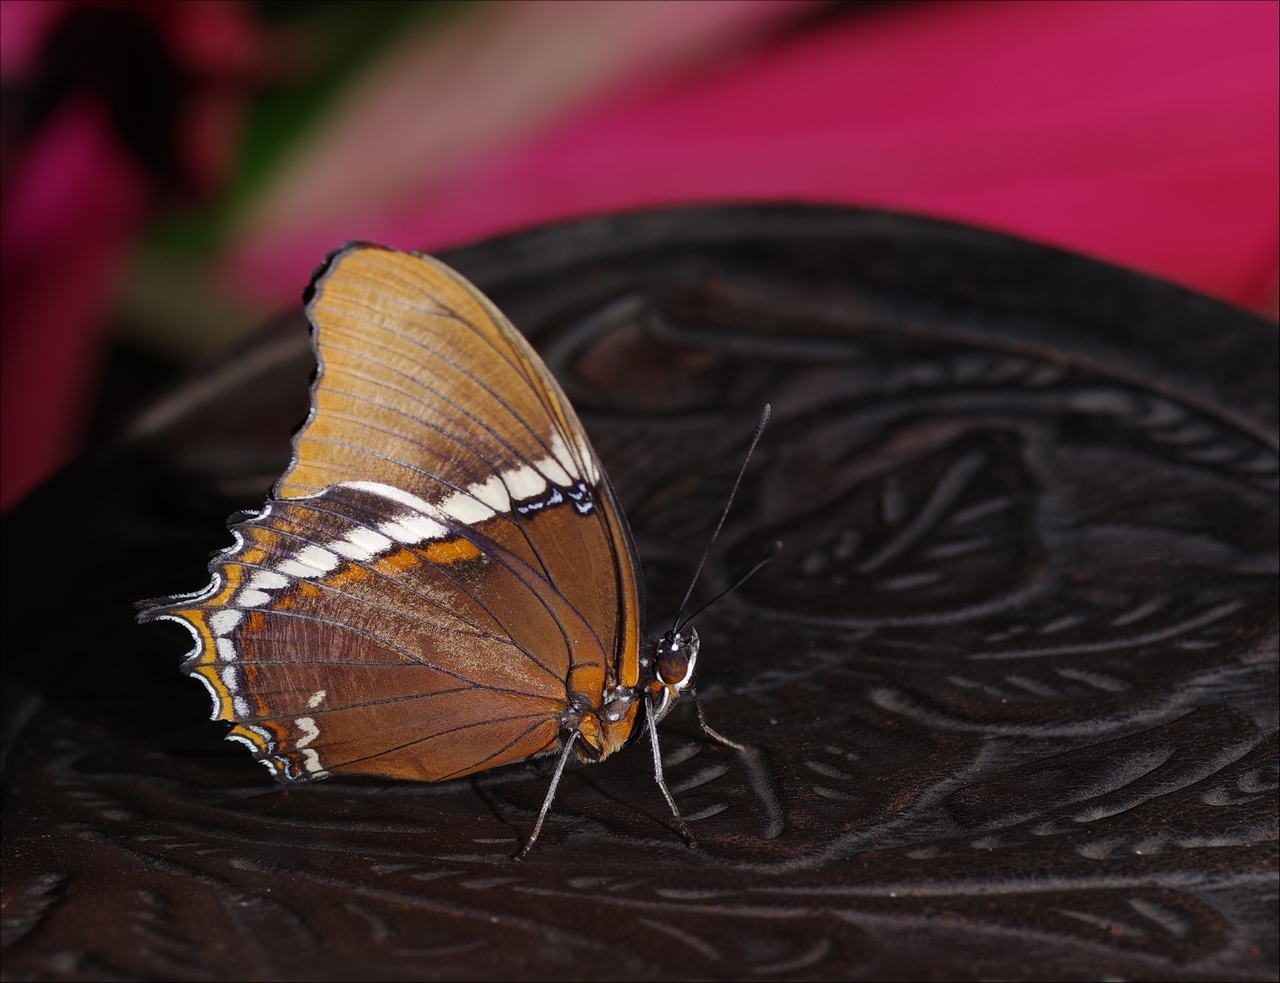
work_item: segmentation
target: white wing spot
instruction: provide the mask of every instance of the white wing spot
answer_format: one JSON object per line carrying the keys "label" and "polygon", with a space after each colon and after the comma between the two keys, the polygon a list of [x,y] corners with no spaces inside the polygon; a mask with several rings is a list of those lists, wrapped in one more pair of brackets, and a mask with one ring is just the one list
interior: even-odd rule
{"label": "white wing spot", "polygon": [[422,499],[402,489],[389,485],[377,482],[356,481],[340,483],[337,487],[347,487],[366,492],[396,501],[424,515],[432,515],[437,511],[428,503]]}
{"label": "white wing spot", "polygon": [[349,559],[360,561],[368,560],[390,549],[392,541],[380,533],[362,527],[351,530],[344,539],[330,544],[331,549]]}
{"label": "white wing spot", "polygon": [[253,607],[260,606],[266,603],[271,599],[270,595],[262,591],[256,590],[244,590],[240,594],[236,602],[243,607]]}
{"label": "white wing spot", "polygon": [[303,733],[303,738],[295,742],[295,748],[301,749],[307,746],[320,735],[320,730],[313,717],[303,717],[295,719],[294,723]]}
{"label": "white wing spot", "polygon": [[232,640],[224,637],[220,637],[216,639],[216,647],[218,655],[222,660],[230,662],[236,661],[238,657],[238,653]]}
{"label": "white wing spot", "polygon": [[446,527],[433,519],[416,512],[402,514],[380,526],[380,532],[399,542],[407,544],[415,544],[429,540],[444,538],[448,533]]}
{"label": "white wing spot", "polygon": [[313,709],[317,707],[323,702],[327,695],[327,691],[323,689],[317,691],[308,699],[308,707]]}
{"label": "white wing spot", "polygon": [[243,617],[243,612],[233,609],[221,609],[208,617],[208,626],[215,635],[224,635],[238,625]]}
{"label": "white wing spot", "polygon": [[278,569],[285,574],[304,579],[309,579],[325,575],[339,565],[341,561],[338,556],[328,550],[316,545],[308,545],[296,554],[293,558],[280,563]]}
{"label": "white wing spot", "polygon": [[[434,503],[430,503],[402,489],[376,482],[347,482],[335,487],[348,487],[400,503],[412,510],[379,525],[379,531],[353,530],[344,540],[329,545],[332,550],[350,558],[363,560],[384,551],[389,545],[384,536],[406,545],[449,537],[448,527],[438,520],[449,520],[465,525],[475,525],[497,514],[512,512],[512,501],[522,501],[542,495],[550,485],[567,488],[582,479],[573,451],[559,432],[551,436],[550,455],[534,463],[497,474],[453,493]],[[599,482],[599,471],[589,447],[576,446],[592,482]],[[295,560],[309,563],[305,549]],[[283,572],[294,572],[287,562],[279,567]]]}
{"label": "white wing spot", "polygon": [[304,758],[304,766],[307,771],[316,777],[323,777],[328,774],[323,768],[316,750],[311,748],[307,748],[302,751]]}
{"label": "white wing spot", "polygon": [[228,691],[234,694],[238,688],[238,679],[236,666],[226,666],[221,673],[221,678]]}
{"label": "white wing spot", "polygon": [[556,484],[566,486],[573,484],[570,478],[581,478],[577,466],[569,449],[560,433],[556,431],[552,436],[551,443],[551,454],[555,461],[542,462],[553,465],[557,465],[564,470],[564,481],[553,473],[554,468],[547,468],[548,477]]}
{"label": "white wing spot", "polygon": [[259,590],[275,590],[288,586],[289,580],[278,573],[268,570],[259,570],[253,576],[247,585],[250,589]]}
{"label": "white wing spot", "polygon": [[465,525],[471,525],[489,518],[495,514],[494,510],[489,507],[466,492],[455,492],[440,503],[439,509],[455,520]]}
{"label": "white wing spot", "polygon": [[548,486],[548,481],[540,470],[542,462],[537,465],[526,465],[514,471],[504,472],[502,477],[511,499],[519,501],[541,495]]}
{"label": "white wing spot", "polygon": [[473,484],[467,489],[467,493],[489,507],[495,512],[510,512],[511,503],[506,486],[501,475],[495,474],[484,482]]}
{"label": "white wing spot", "polygon": [[317,545],[308,545],[296,555],[295,559],[322,572],[327,573],[339,565],[341,561],[335,554]]}
{"label": "white wing spot", "polygon": [[600,474],[593,451],[585,439],[575,435],[574,442],[580,457],[588,473],[583,477],[591,484],[599,484]]}

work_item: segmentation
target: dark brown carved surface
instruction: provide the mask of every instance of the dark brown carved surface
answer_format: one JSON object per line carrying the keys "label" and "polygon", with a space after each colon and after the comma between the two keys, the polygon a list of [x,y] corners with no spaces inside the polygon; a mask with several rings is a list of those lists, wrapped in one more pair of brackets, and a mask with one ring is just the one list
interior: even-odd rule
{"label": "dark brown carved surface", "polygon": [[1170,286],[1024,242],[918,219],[829,209],[749,208],[657,213],[559,226],[449,254],[533,338],[573,399],[625,504],[645,565],[652,633],[671,618],[764,401],[775,414],[699,593],[727,586],[776,537],[787,543],[781,558],[703,619],[699,685],[712,725],[753,748],[744,756],[704,741],[687,706],[663,724],[669,781],[702,846],[692,853],[671,830],[641,743],[601,765],[570,769],[542,839],[524,865],[509,860],[542,801],[547,761],[436,786],[336,780],[283,790],[208,721],[205,694],[176,670],[184,633],[130,622],[134,599],[201,586],[207,552],[226,545],[225,514],[257,505],[287,461],[288,433],[304,412],[310,356],[300,320],[282,322],[145,413],[122,440],[89,456],[5,522],[4,975],[6,979],[985,979],[1274,979],[1277,971],[1277,346],[1273,325]]}

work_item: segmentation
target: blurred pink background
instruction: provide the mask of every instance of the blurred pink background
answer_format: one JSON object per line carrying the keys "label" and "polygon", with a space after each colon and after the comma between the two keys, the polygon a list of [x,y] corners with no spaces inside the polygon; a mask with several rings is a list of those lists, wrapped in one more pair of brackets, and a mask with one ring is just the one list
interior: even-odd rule
{"label": "blurred pink background", "polygon": [[[263,105],[258,93],[306,75],[306,26],[273,20],[270,7],[217,2],[108,4],[155,30],[183,84],[166,123],[167,158],[130,132],[99,85],[83,84],[34,126],[5,106],[0,257],[3,267],[3,507],[20,499],[77,450],[93,400],[95,367],[106,338],[120,336],[185,363],[213,354],[267,312],[295,304],[309,272],[326,252],[351,237],[403,247],[437,249],[568,217],[672,204],[776,200],[847,204],[915,212],[997,229],[1151,273],[1275,317],[1280,266],[1280,6],[1274,2],[881,3],[676,2],[466,4],[397,26],[366,61],[330,87],[331,99],[251,183],[236,178],[255,158],[240,125]],[[48,40],[81,4],[0,0],[0,76],[8,92],[29,93],[50,57]],[[159,231],[185,216],[210,234],[179,249]]]}

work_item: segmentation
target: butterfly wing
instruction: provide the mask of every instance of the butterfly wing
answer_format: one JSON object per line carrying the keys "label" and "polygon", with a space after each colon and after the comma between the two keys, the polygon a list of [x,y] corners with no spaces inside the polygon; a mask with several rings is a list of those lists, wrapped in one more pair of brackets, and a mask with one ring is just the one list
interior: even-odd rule
{"label": "butterfly wing", "polygon": [[306,778],[340,771],[434,780],[466,774],[557,748],[562,713],[600,708],[607,685],[635,686],[638,677],[642,595],[633,545],[614,494],[575,414],[556,382],[520,333],[472,284],[431,258],[356,243],[335,254],[314,280],[308,305],[319,366],[309,418],[295,439],[295,457],[263,513],[234,527],[237,543],[212,561],[213,582],[200,594],[172,599],[143,615],[182,622],[198,640],[186,666],[212,693],[215,717],[236,722],[229,736],[245,743],[282,778]]}

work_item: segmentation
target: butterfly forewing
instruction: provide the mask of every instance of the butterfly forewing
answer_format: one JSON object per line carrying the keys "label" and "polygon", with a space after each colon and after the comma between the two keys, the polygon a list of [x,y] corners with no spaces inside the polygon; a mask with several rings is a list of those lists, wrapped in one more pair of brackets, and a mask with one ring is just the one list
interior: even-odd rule
{"label": "butterfly forewing", "polygon": [[295,439],[295,459],[261,515],[236,527],[237,544],[212,561],[213,582],[202,594],[172,599],[144,615],[181,621],[198,639],[187,667],[213,694],[215,717],[237,722],[230,736],[247,744],[282,778],[307,778],[341,771],[430,780],[449,778],[556,749],[565,710],[600,707],[606,685],[637,680],[641,597],[633,547],[615,499],[572,408],[527,342],[480,292],[437,260],[356,244],[336,254],[316,279],[308,308],[320,367],[308,421]]}

